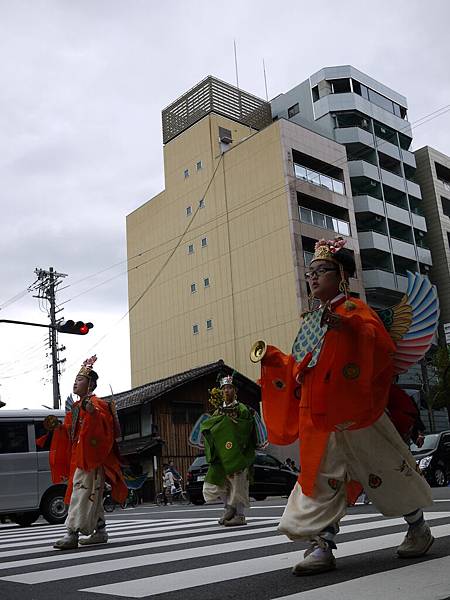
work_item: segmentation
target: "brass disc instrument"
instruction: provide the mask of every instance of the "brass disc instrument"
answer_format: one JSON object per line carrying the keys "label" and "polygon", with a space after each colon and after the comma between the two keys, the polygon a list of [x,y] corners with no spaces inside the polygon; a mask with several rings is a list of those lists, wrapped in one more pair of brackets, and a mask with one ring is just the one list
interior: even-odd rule
{"label": "brass disc instrument", "polygon": [[267,343],[263,340],[258,340],[252,345],[250,353],[250,359],[253,363],[257,363],[261,361],[264,357],[266,353],[267,349]]}

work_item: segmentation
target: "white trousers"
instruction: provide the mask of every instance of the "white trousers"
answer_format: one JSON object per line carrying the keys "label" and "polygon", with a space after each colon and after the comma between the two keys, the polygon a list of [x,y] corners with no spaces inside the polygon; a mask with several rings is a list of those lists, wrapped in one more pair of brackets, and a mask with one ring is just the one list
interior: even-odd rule
{"label": "white trousers", "polygon": [[238,514],[243,514],[243,509],[248,508],[250,504],[249,499],[249,479],[248,468],[244,470],[227,476],[223,485],[219,486],[209,483],[205,481],[203,487],[203,495],[206,502],[216,501],[217,499],[221,499],[225,505],[233,506],[236,510]]}
{"label": "white trousers", "polygon": [[98,520],[104,521],[103,495],[105,478],[103,468],[99,467],[90,471],[85,471],[81,469],[77,468],[74,474],[73,483],[73,489],[67,517],[65,524],[66,528],[71,532],[79,532],[85,535],[91,535],[97,527]]}
{"label": "white trousers", "polygon": [[383,414],[378,421],[366,428],[356,430],[331,433],[315,484],[314,493],[312,498],[303,494],[301,486],[297,483],[291,493],[279,526],[279,531],[285,534],[291,539],[308,539],[317,535],[328,526],[333,525],[338,526],[340,520],[346,513],[347,503],[345,482],[351,480],[360,482],[375,507],[385,516],[402,516],[432,504],[431,490],[424,478],[416,470],[416,463],[414,458],[387,415]]}

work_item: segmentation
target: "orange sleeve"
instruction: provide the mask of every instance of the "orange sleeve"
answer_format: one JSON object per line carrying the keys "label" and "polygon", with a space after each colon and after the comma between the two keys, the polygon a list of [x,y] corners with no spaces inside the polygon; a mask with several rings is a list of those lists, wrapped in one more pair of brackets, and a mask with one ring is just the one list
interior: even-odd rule
{"label": "orange sleeve", "polygon": [[293,375],[295,361],[292,355],[286,355],[274,346],[268,346],[266,353],[261,363],[261,392],[264,422],[267,428],[269,442],[280,445],[288,445],[298,439],[299,432],[298,428],[299,418],[299,393],[300,389],[296,384]]}
{"label": "orange sleeve", "polygon": [[76,466],[84,470],[90,470],[102,465],[112,450],[114,438],[113,418],[108,406],[105,402],[97,398],[93,398],[93,402],[95,410],[92,414],[82,409],[83,416],[83,420],[76,451]]}
{"label": "orange sleeve", "polygon": [[57,484],[65,481],[69,478],[71,458],[71,444],[69,434],[72,421],[72,416],[70,411],[66,416],[63,424],[56,428],[53,432],[49,455],[49,461],[52,478],[53,483]]}

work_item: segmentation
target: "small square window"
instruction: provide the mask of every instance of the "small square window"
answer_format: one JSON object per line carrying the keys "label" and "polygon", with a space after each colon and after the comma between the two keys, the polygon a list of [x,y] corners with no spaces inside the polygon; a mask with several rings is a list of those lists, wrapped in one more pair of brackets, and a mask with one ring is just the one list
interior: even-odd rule
{"label": "small square window", "polygon": [[207,288],[210,286],[210,281],[209,277],[205,277],[203,283],[204,281],[204,287]]}
{"label": "small square window", "polygon": [[192,208],[193,207],[189,206],[187,207],[186,208],[186,216],[190,216],[192,213]]}
{"label": "small square window", "polygon": [[300,112],[299,109],[299,103],[297,103],[292,106],[288,108],[288,116],[289,120],[291,118]]}
{"label": "small square window", "polygon": [[196,167],[197,171],[199,171],[203,169],[203,164],[201,160],[196,163]]}
{"label": "small square window", "polygon": [[193,334],[196,335],[199,333],[199,326],[198,324],[194,324],[192,327]]}
{"label": "small square window", "polygon": [[212,319],[208,319],[206,322],[206,329],[209,330],[213,328],[213,324]]}
{"label": "small square window", "polygon": [[312,88],[312,92],[313,102],[315,102],[319,100],[320,98],[318,85],[317,85]]}
{"label": "small square window", "polygon": [[188,178],[189,176],[189,169],[185,169],[184,172],[184,178]]}
{"label": "small square window", "polygon": [[449,199],[445,197],[441,196],[441,199],[442,209],[445,216],[450,217],[450,199]]}
{"label": "small square window", "polygon": [[206,247],[208,244],[207,238],[205,237],[201,239],[201,245],[202,247]]}
{"label": "small square window", "polygon": [[191,283],[190,289],[191,287],[191,293],[195,293],[197,291],[196,284],[197,283]]}
{"label": "small square window", "polygon": [[205,207],[205,201],[203,198],[199,200],[199,208],[201,209]]}
{"label": "small square window", "polygon": [[193,254],[194,252],[194,246],[193,244],[189,244],[188,247],[188,254]]}

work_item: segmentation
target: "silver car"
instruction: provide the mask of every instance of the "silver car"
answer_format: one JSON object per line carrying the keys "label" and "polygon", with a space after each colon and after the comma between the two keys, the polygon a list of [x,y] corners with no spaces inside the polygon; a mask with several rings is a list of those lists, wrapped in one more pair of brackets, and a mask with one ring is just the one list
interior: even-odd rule
{"label": "silver car", "polygon": [[41,515],[51,524],[63,523],[67,514],[67,507],[64,503],[66,484],[54,485],[51,480],[49,460],[50,435],[42,448],[36,447],[36,439],[47,433],[42,423],[47,415],[54,414],[62,421],[64,417],[64,410],[30,410],[24,409],[15,411],[0,409],[0,518],[7,516],[21,526],[29,526]]}

